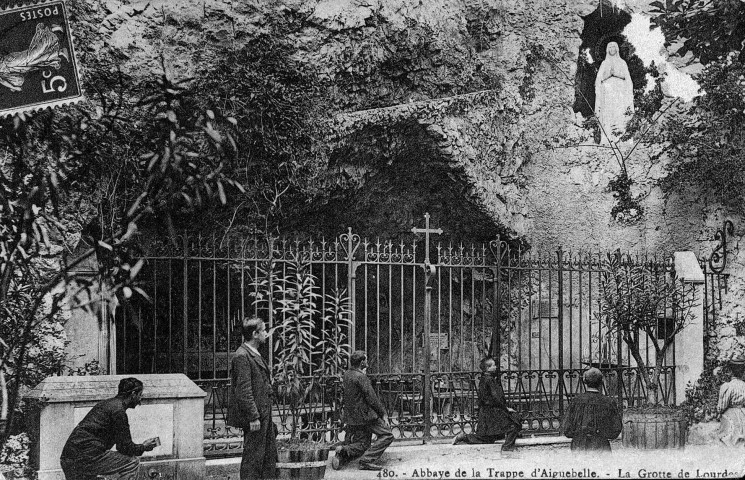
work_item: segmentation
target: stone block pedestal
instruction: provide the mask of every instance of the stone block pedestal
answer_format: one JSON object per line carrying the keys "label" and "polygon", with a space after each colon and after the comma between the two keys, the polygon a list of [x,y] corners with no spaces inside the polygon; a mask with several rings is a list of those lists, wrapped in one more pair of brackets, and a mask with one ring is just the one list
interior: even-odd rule
{"label": "stone block pedestal", "polygon": [[[154,375],[131,375],[144,383],[142,406],[127,410],[133,441],[139,443],[150,437],[160,436],[161,445],[143,455],[138,477],[187,480],[197,480],[205,477],[205,459],[203,455],[203,421],[205,392],[183,374],[158,374]],[[48,377],[25,397],[35,403],[28,427],[32,442],[30,461],[40,480],[64,480],[59,461],[64,445],[71,432],[97,402],[116,396],[119,381],[126,375],[104,375],[96,376]]]}

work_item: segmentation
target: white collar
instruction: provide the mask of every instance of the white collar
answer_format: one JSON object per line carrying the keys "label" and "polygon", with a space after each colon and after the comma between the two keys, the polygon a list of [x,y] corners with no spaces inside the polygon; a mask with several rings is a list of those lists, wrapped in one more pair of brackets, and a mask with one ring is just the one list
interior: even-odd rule
{"label": "white collar", "polygon": [[587,387],[586,390],[588,392],[592,392],[599,393],[599,389],[595,388],[593,388]]}
{"label": "white collar", "polygon": [[255,348],[248,342],[244,342],[244,344],[248,350],[249,349],[252,352],[259,356],[261,356],[259,351]]}

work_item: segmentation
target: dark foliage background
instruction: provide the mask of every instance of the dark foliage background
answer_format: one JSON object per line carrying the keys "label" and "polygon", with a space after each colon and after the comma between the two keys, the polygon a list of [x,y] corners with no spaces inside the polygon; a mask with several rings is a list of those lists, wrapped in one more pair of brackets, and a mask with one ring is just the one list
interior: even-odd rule
{"label": "dark foliage background", "polygon": [[733,0],[668,0],[664,2],[653,2],[657,16],[654,20],[661,28],[672,48],[678,46],[677,55],[700,61],[705,67],[697,78],[705,95],[698,96],[689,108],[664,123],[659,136],[651,136],[651,141],[663,144],[665,150],[673,159],[671,174],[661,182],[669,191],[693,185],[701,187],[705,195],[742,213],[745,206],[745,172],[745,45],[745,2]]}

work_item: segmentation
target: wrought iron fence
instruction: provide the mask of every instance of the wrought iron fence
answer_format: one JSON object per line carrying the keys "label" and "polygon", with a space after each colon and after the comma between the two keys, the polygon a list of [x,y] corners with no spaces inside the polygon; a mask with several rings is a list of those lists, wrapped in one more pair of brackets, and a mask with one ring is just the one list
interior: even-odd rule
{"label": "wrought iron fence", "polygon": [[[142,270],[140,286],[151,299],[132,298],[117,311],[117,367],[121,374],[184,372],[208,392],[205,409],[205,455],[233,455],[241,450],[242,432],[225,425],[230,361],[241,340],[238,326],[242,318],[253,313],[264,317],[272,327],[282,322],[285,314],[266,305],[267,261],[271,261],[277,279],[288,275],[298,257],[308,262],[318,296],[314,330],[318,344],[301,378],[309,393],[299,406],[278,395],[273,415],[282,435],[289,435],[294,420],[301,437],[330,441],[340,439],[342,401],[339,371],[330,372],[324,362],[325,347],[334,343],[323,313],[341,290],[347,290],[351,325],[339,329],[353,340],[348,347],[368,352],[370,377],[388,410],[395,437],[402,439],[453,435],[476,428],[478,360],[489,353],[498,358],[508,403],[521,413],[527,433],[556,433],[567,401],[583,390],[581,371],[594,364],[607,373],[606,391],[626,407],[646,398],[634,359],[618,334],[608,335],[609,327],[598,316],[601,301],[599,287],[607,258],[603,253],[573,253],[560,250],[546,254],[531,254],[497,239],[489,245],[433,245],[430,252],[434,269],[427,274],[429,261],[424,242],[397,243],[363,240],[350,231],[333,241],[297,241],[251,238],[236,242],[214,238],[182,238],[178,248],[153,246]],[[671,351],[664,363],[658,394],[664,401],[675,401],[675,351]],[[622,261],[647,265],[661,276],[673,269],[671,261],[625,256]],[[274,348],[270,343],[262,353],[275,365]],[[647,361],[655,354],[648,344],[643,346]],[[430,286],[429,323],[424,309]],[[663,336],[666,326],[664,321],[658,326]]]}

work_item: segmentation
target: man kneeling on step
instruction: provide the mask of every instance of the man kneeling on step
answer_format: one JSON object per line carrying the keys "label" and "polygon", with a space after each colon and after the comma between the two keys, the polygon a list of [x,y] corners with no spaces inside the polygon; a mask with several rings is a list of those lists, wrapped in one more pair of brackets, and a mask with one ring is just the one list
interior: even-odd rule
{"label": "man kneeling on step", "polygon": [[477,427],[475,433],[468,434],[461,432],[455,438],[453,443],[457,445],[462,443],[469,444],[482,444],[493,443],[500,435],[505,435],[505,441],[500,451],[510,451],[515,450],[515,443],[521,429],[521,419],[514,409],[507,406],[504,391],[501,383],[499,369],[494,358],[486,357],[480,363],[480,367],[483,373],[478,388],[478,394],[479,414]]}
{"label": "man kneeling on step", "polygon": [[[343,380],[344,396],[344,411],[343,416],[346,427],[346,436],[345,445],[336,447],[334,456],[332,460],[332,467],[338,471],[344,464],[359,456],[359,469],[364,470],[381,470],[382,466],[377,463],[385,450],[393,442],[393,436],[388,423],[388,418],[383,405],[373,389],[370,381],[366,374],[367,365],[366,354],[362,351],[355,351],[350,357],[350,368],[345,372]],[[375,443],[371,442],[371,438],[374,433],[376,437]]]}

